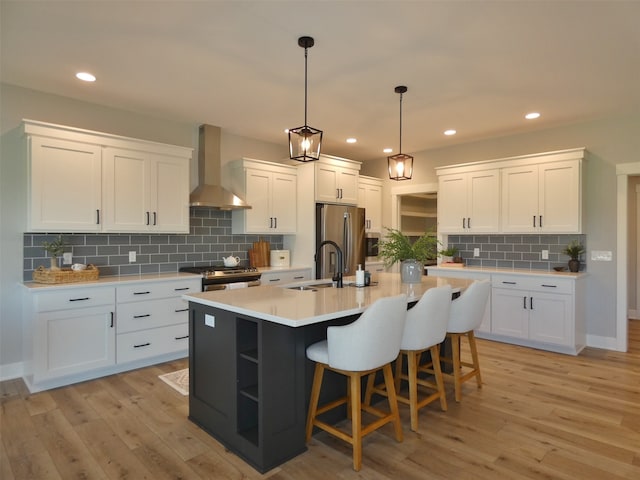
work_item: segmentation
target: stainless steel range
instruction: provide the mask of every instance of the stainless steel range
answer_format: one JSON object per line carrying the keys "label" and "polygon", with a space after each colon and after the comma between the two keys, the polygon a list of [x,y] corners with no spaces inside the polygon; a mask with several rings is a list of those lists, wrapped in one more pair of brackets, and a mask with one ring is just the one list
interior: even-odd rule
{"label": "stainless steel range", "polygon": [[198,274],[202,274],[202,291],[208,291],[259,286],[261,274],[255,267],[228,267],[212,265],[208,266],[182,267],[179,270],[183,272]]}

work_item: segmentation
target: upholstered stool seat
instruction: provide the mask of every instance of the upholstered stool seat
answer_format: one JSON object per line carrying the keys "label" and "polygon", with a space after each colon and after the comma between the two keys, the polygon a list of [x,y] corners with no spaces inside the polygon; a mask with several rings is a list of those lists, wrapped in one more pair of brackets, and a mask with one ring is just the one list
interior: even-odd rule
{"label": "upholstered stool seat", "polygon": [[[446,395],[440,364],[439,345],[445,339],[451,304],[452,290],[450,285],[440,287],[429,289],[408,312],[400,348],[400,353],[396,362],[395,377],[396,394],[398,401],[409,405],[411,418],[411,430],[418,431],[418,410],[438,399],[442,410],[447,411]],[[386,395],[386,390],[383,385],[374,386],[374,376],[369,376],[365,398],[365,404],[369,404],[373,393]],[[408,382],[408,396],[400,395],[400,389],[402,380]],[[427,395],[418,401],[419,387],[423,390],[428,389]],[[403,372],[403,358],[407,358],[407,372]],[[422,355],[429,351],[429,356]],[[429,380],[433,375],[433,381]]]}
{"label": "upholstered stool seat", "polygon": [[[450,316],[447,328],[447,337],[451,342],[451,357],[442,357],[442,361],[453,365],[452,374],[444,374],[445,378],[453,379],[455,386],[455,402],[461,402],[462,383],[475,377],[478,388],[482,388],[482,382],[479,362],[474,332],[481,324],[490,292],[490,280],[474,281],[451,305]],[[462,361],[460,349],[462,338],[466,338],[468,342],[472,361]]]}
{"label": "upholstered stool seat", "polygon": [[[310,345],[306,351],[307,357],[316,363],[307,420],[306,439],[310,440],[315,426],[351,444],[353,449],[353,469],[359,471],[362,464],[362,438],[373,431],[388,423],[393,423],[396,440],[400,442],[403,438],[394,385],[391,363],[398,356],[406,315],[406,294],[379,299],[366,309],[358,319],[350,324],[343,326],[327,328],[327,340]],[[388,392],[389,408],[388,412],[369,406],[363,406],[361,396],[361,378],[382,370]],[[347,395],[323,405],[318,405],[324,372],[326,369],[348,377]],[[347,414],[351,419],[351,433],[320,420],[319,415],[345,404],[347,405]],[[379,418],[367,425],[362,425],[362,409]]]}

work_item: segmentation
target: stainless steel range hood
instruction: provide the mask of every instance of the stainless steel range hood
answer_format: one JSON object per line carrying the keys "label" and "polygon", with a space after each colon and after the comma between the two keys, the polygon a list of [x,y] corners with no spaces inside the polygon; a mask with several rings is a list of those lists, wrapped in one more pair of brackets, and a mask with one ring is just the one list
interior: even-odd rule
{"label": "stainless steel range hood", "polygon": [[251,208],[244,200],[222,187],[219,183],[221,178],[220,127],[203,124],[199,129],[198,166],[198,187],[190,194],[190,205],[194,207],[210,207],[222,210],[245,209]]}

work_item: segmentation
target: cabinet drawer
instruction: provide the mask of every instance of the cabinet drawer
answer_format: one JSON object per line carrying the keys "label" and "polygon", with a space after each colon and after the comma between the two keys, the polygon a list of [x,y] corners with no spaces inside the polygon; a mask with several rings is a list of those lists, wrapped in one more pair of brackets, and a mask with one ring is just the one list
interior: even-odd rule
{"label": "cabinet drawer", "polygon": [[534,292],[539,292],[565,294],[569,294],[573,293],[574,280],[568,279],[545,277],[541,276],[537,277],[515,276],[509,275],[493,275],[492,280],[492,287],[517,290],[526,290]]}
{"label": "cabinet drawer", "polygon": [[201,292],[201,280],[199,276],[195,278],[186,280],[166,282],[154,282],[142,283],[120,286],[116,287],[118,302],[123,302],[142,301],[152,299],[174,297],[189,293]]}
{"label": "cabinet drawer", "polygon": [[41,312],[59,310],[65,310],[114,304],[115,300],[115,288],[103,287],[105,288],[80,288],[61,291],[54,291],[37,293],[34,297],[37,312]]}
{"label": "cabinet drawer", "polygon": [[306,280],[311,280],[311,269],[305,269],[305,270],[274,272],[263,273],[261,276],[261,285],[276,285]]}
{"label": "cabinet drawer", "polygon": [[188,319],[188,302],[178,297],[148,301],[119,304],[117,308],[117,334],[182,323],[187,323]]}
{"label": "cabinet drawer", "polygon": [[117,335],[116,359],[118,364],[120,364],[184,350],[186,355],[188,348],[188,332],[189,328],[187,323],[176,325]]}

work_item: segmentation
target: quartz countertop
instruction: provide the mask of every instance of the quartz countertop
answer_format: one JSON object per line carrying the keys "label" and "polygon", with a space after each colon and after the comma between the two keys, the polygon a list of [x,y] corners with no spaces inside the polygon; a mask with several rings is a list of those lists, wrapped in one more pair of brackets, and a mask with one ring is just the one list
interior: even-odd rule
{"label": "quartz countertop", "polygon": [[100,277],[96,280],[53,284],[49,284],[33,282],[24,282],[23,286],[30,290],[38,291],[45,290],[51,290],[69,288],[108,286],[116,286],[131,283],[163,281],[175,280],[189,278],[201,278],[201,274],[196,274],[180,272],[174,273],[141,274],[137,275],[110,276]]}
{"label": "quartz countertop", "polygon": [[425,267],[425,271],[434,272],[438,275],[445,276],[447,272],[465,272],[491,274],[502,274],[525,275],[531,276],[532,275],[552,277],[557,277],[572,278],[576,279],[582,277],[587,276],[588,272],[573,272],[565,271],[561,272],[542,270],[489,267],[472,266],[456,267],[451,267],[439,265]]}
{"label": "quartz countertop", "polygon": [[400,274],[383,272],[375,275],[376,284],[366,287],[355,287],[353,283],[354,277],[344,278],[345,287],[340,289],[331,287],[305,290],[287,288],[331,281],[329,279],[298,282],[290,284],[215,291],[184,295],[185,300],[220,309],[254,317],[292,327],[300,327],[333,319],[361,313],[379,298],[403,294],[407,294],[407,302],[417,301],[429,288],[450,284],[454,292],[463,290],[473,281],[465,279],[446,278],[434,276],[422,276],[420,284],[406,284],[401,282]]}

